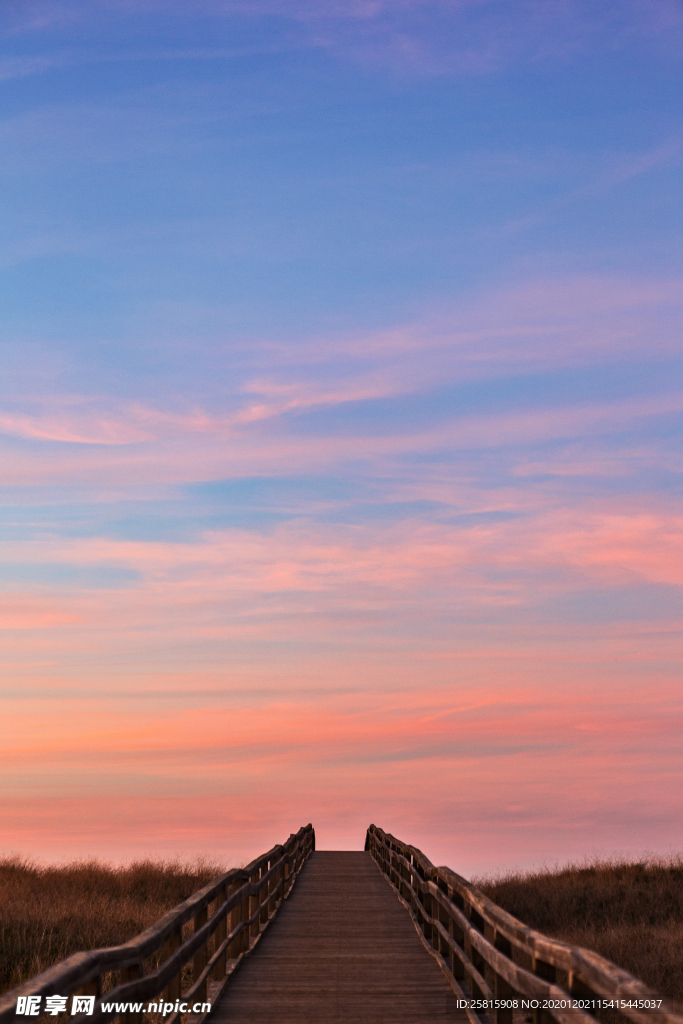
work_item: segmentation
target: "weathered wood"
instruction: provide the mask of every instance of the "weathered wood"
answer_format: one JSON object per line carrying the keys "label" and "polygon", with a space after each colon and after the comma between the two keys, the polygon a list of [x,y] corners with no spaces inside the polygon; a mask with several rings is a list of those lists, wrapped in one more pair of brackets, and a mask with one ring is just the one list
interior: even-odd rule
{"label": "weathered wood", "polygon": [[[206,944],[203,944],[194,955],[192,960],[193,982],[197,983],[205,968],[207,961],[207,951]],[[195,934],[207,923],[208,913],[207,907],[205,907],[195,916],[193,925]],[[206,997],[206,983],[199,990],[197,996],[199,1000],[205,1001]]]}
{"label": "weathered wood", "polygon": [[[119,971],[120,983],[103,997],[106,1002],[142,1002],[156,999],[165,991],[176,993],[176,997],[201,1002],[207,984],[222,955],[239,940],[240,950],[230,965],[233,970],[250,949],[250,927],[255,929],[251,945],[259,941],[261,930],[269,926],[270,917],[262,924],[259,919],[261,899],[266,897],[272,877],[283,868],[289,868],[290,888],[297,875],[296,865],[302,865],[316,845],[312,825],[307,825],[291,836],[284,845],[275,847],[243,869],[234,869],[221,876],[169,912],[159,921],[131,941],[120,946],[75,954],[0,997],[0,1024],[8,1024],[15,1019],[18,996],[86,993],[98,996],[93,1014],[73,1017],[72,1024],[104,1024],[118,1015],[102,1009],[101,979],[104,972]],[[145,958],[161,951],[161,965],[145,977],[131,976],[129,968],[137,968]],[[241,921],[222,942],[213,938],[237,906],[241,911]],[[189,991],[182,992],[182,970],[191,960],[193,964],[193,980]],[[182,941],[182,926],[191,920],[195,923],[193,933]],[[284,899],[281,886],[274,894],[275,914]],[[246,910],[251,900],[259,909],[253,918]],[[207,943],[214,942],[215,951],[207,964]],[[208,906],[215,901],[215,913],[208,919]],[[175,1024],[172,1016],[165,1024]]]}
{"label": "weathered wood", "polygon": [[[225,977],[226,971],[227,943],[226,949],[219,957],[212,973],[213,980],[219,981]],[[227,918],[223,917],[222,921],[218,926],[215,936],[216,949],[226,942],[227,936]],[[217,911],[226,901],[228,892],[224,891],[217,896]]]}
{"label": "weathered wood", "polygon": [[[125,976],[125,981],[134,981],[143,976],[143,967],[141,963],[135,964],[129,967],[123,972]],[[122,1024],[141,1024],[142,1020],[142,1013],[129,1012],[122,1017]]]}
{"label": "weathered wood", "polygon": [[252,921],[259,907],[259,894],[256,888],[257,884],[260,879],[260,870],[256,870],[250,877],[250,881],[252,884],[252,894],[249,899],[249,907],[248,912],[251,923],[249,929],[249,933],[251,937],[255,937],[259,931],[259,924],[258,917]]}
{"label": "weathered wood", "polygon": [[[166,960],[175,953],[180,948],[182,940],[182,929],[179,928],[168,937],[162,951],[162,962]],[[164,1001],[169,1001],[174,1002],[180,998],[181,986],[181,980],[180,971],[176,975],[171,978],[164,992]]]}
{"label": "weathered wood", "polygon": [[[458,999],[472,994],[488,1001],[520,997],[557,1000],[551,1011],[535,1011],[536,1024],[595,1024],[595,1017],[566,1003],[571,996],[636,1001],[619,1009],[638,1024],[683,1024],[683,1011],[665,1000],[661,1009],[652,1009],[650,1000],[660,998],[639,980],[589,950],[550,939],[513,918],[449,868],[437,868],[418,850],[370,825],[364,854],[321,854],[309,861],[316,839],[310,824],[245,867],[226,873],[181,904],[140,935],[122,946],[76,954],[0,998],[0,1024],[14,1021],[18,995],[95,994],[94,1014],[72,1018],[72,1024],[107,1024],[117,1013],[102,1010],[101,979],[106,972],[118,972],[119,982],[103,999],[112,1003],[151,1001],[164,993],[165,1001],[214,1002],[225,989],[217,1024],[237,1021],[325,1024],[330,1020],[350,1024],[466,1020]],[[468,1007],[465,1014],[471,1024],[520,1024],[519,1016],[503,1003],[487,1014]],[[177,1011],[165,1024],[207,1024],[207,1016],[185,1021]],[[160,952],[160,966],[143,977],[142,962]],[[137,1014],[121,1024],[141,1024]],[[183,982],[192,964],[192,982]],[[306,870],[292,889],[305,863]]]}
{"label": "weathered wood", "polygon": [[[366,847],[392,884],[397,858],[412,869],[412,883],[405,882],[403,888],[409,892],[406,902],[425,938],[437,949],[434,937],[435,930],[452,956],[435,953],[445,969],[458,958],[462,966],[453,979],[454,990],[465,995],[470,994],[490,1000],[508,990],[525,998],[551,1000],[558,1004],[550,1010],[551,1017],[560,1024],[591,1024],[596,1019],[591,1013],[570,1005],[570,996],[588,994],[621,1001],[620,1013],[639,1024],[683,1024],[683,1012],[628,973],[591,951],[543,936],[505,912],[460,876],[445,867],[436,868],[421,851],[371,825],[366,836]],[[556,967],[566,970],[569,980],[568,990],[561,988],[556,981]],[[515,951],[532,960],[532,971],[528,971],[515,960]],[[453,926],[444,927],[442,909]],[[477,1024],[477,1014],[469,1012],[470,1022]],[[661,1001],[661,1008],[652,1008],[652,1000]],[[493,990],[486,979],[487,972],[493,980]],[[549,1018],[536,1015],[540,1024]]]}
{"label": "weathered wood", "polygon": [[[495,978],[495,985],[494,989],[496,998],[505,999],[514,995],[514,989],[500,974],[496,973]],[[511,960],[513,955],[511,942],[506,938],[497,933],[495,929],[492,929],[492,936],[494,947]],[[513,1024],[513,1009],[497,1009],[495,1012],[495,1018],[496,1024]]]}
{"label": "weathered wood", "polygon": [[456,1010],[455,997],[439,966],[420,941],[408,914],[367,853],[316,852],[307,860],[293,893],[256,950],[230,982],[211,1014],[211,1024],[370,1024],[466,1024],[466,1017]]}

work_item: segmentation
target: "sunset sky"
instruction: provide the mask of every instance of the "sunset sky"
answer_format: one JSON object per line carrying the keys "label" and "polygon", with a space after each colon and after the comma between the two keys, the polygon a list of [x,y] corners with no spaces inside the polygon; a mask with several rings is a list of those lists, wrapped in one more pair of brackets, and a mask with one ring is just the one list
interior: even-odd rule
{"label": "sunset sky", "polygon": [[311,820],[321,848],[360,849],[371,821],[466,876],[600,855],[667,853],[683,847],[683,392],[681,204],[683,6],[673,0],[5,0],[0,11],[0,469],[1,849],[42,859],[208,856],[229,864],[245,862]]}

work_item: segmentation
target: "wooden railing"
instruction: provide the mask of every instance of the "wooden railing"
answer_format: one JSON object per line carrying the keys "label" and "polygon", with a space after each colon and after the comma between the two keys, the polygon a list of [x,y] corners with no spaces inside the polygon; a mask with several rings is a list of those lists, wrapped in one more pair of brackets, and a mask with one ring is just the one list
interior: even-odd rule
{"label": "wooden railing", "polygon": [[513,1013],[519,1021],[518,1010],[533,1013],[536,1024],[546,1024],[553,1019],[563,1024],[595,1024],[596,1014],[618,1012],[615,1020],[627,1018],[640,1024],[683,1024],[683,1012],[622,969],[591,951],[546,937],[524,925],[447,867],[435,867],[419,849],[406,844],[371,824],[367,832],[365,850],[369,851],[410,911],[427,948],[437,958],[459,1000],[455,1003],[466,1012],[472,1024],[485,1024],[492,1019],[498,1024],[513,1024]]}
{"label": "wooden railing", "polygon": [[[50,968],[0,998],[0,1024],[15,1023],[18,997],[95,995],[94,1012],[68,1017],[74,1024],[105,1023],[120,1015],[114,1010],[103,1011],[102,1003],[146,1003],[156,999],[173,1004],[214,1002],[245,955],[251,951],[289,893],[302,866],[315,847],[315,832],[310,824],[245,867],[227,872],[179,905],[143,933],[121,946],[78,953]],[[181,1024],[183,1015],[178,1011],[164,1015],[164,1024]],[[128,1013],[126,1024],[140,1024],[143,1015]],[[207,1015],[186,1013],[197,1024]],[[114,984],[105,991],[104,979]]]}

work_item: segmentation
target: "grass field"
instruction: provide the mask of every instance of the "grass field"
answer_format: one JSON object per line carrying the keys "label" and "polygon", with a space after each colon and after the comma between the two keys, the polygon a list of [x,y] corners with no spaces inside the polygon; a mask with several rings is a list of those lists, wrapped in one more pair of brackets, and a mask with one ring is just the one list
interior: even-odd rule
{"label": "grass field", "polygon": [[15,859],[0,860],[0,992],[5,991],[77,951],[120,944],[135,936],[224,870],[220,865],[199,862],[195,864],[140,862],[124,868],[112,868],[96,862],[76,863],[61,867],[40,868],[28,862]]}
{"label": "grass field", "polygon": [[628,863],[600,862],[525,875],[510,875],[493,880],[478,879],[476,883],[492,900],[528,925],[548,935],[595,951],[628,971],[662,994],[683,1003],[683,861],[679,858],[666,862]]}
{"label": "grass field", "polygon": [[[0,991],[5,991],[77,951],[122,943],[140,932],[225,869],[219,865],[140,862],[118,870],[96,862],[41,868],[26,861],[0,859]],[[547,934],[594,950],[631,972],[661,993],[683,1003],[683,860],[664,863],[600,863],[526,875],[511,875],[498,879],[478,879],[477,884],[494,901],[527,924]]]}

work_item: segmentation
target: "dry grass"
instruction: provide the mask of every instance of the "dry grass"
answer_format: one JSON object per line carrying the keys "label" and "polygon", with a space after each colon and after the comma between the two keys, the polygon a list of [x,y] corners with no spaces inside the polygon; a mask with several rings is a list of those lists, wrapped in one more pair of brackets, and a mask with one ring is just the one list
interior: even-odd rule
{"label": "dry grass", "polygon": [[676,859],[636,863],[599,862],[524,875],[512,874],[496,879],[478,879],[477,886],[496,903],[528,925],[550,936],[594,950],[639,978],[663,995],[683,1004],[683,859]]}
{"label": "dry grass", "polygon": [[195,864],[140,862],[121,868],[113,868],[97,862],[80,862],[61,867],[39,867],[27,861],[12,858],[0,860],[0,992],[10,989],[75,952],[120,944],[135,936],[224,870],[221,866],[200,861]]}
{"label": "dry grass", "polygon": [[[43,868],[19,859],[0,860],[0,991],[5,991],[77,951],[119,944],[135,936],[225,869],[218,865],[142,862],[116,869],[94,862]],[[601,862],[561,870],[477,880],[476,885],[498,904],[529,925],[549,935],[595,950],[635,975],[662,994],[683,1002],[683,860],[666,862],[632,863]]]}

